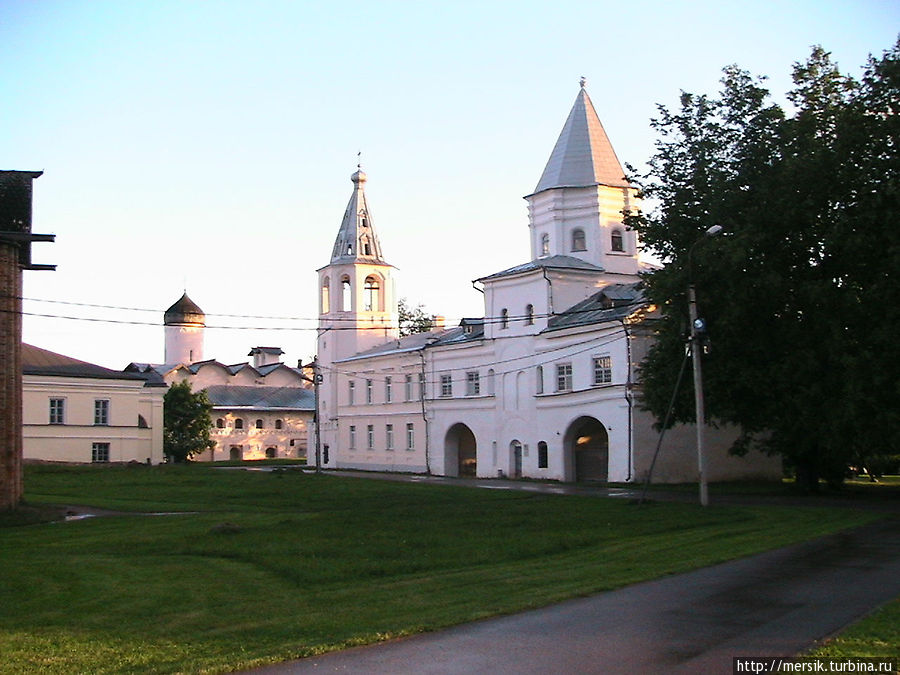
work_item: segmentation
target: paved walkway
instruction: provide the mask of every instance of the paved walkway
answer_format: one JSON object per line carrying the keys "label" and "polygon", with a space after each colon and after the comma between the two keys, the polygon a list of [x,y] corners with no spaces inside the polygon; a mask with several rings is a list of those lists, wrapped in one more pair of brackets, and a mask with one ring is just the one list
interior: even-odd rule
{"label": "paved walkway", "polygon": [[373,675],[433,674],[624,673],[731,673],[734,656],[787,656],[802,651],[900,594],[900,522],[896,517],[846,532],[734,561],[524,613],[467,624],[441,631],[366,647],[356,648],[252,671],[257,675],[340,672]]}

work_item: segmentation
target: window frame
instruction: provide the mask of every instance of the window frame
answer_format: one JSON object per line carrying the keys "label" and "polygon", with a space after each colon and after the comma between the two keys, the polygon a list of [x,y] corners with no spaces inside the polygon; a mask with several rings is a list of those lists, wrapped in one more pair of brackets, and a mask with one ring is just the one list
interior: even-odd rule
{"label": "window frame", "polygon": [[63,397],[51,397],[49,400],[49,425],[66,425],[65,418],[66,399]]}
{"label": "window frame", "polygon": [[110,399],[94,399],[94,426],[110,426]]}
{"label": "window frame", "polygon": [[623,253],[625,252],[624,232],[619,228],[614,228],[610,234],[610,249],[612,252]]}
{"label": "window frame", "polygon": [[390,451],[394,451],[394,435],[393,424],[386,424],[385,429],[385,434],[386,450]]}
{"label": "window frame", "polygon": [[612,383],[612,360],[610,354],[603,354],[592,357],[592,378],[594,386],[600,386]]}
{"label": "window frame", "polygon": [[466,371],[466,396],[469,397],[480,396],[480,371]]}
{"label": "window frame", "polygon": [[440,376],[440,398],[452,398],[453,394],[453,385],[452,374],[446,373],[442,373]]}
{"label": "window frame", "polygon": [[574,228],[571,233],[571,252],[583,252],[587,250],[586,234],[584,228]]}
{"label": "window frame", "polygon": [[349,425],[349,429],[348,450],[356,450],[356,425]]}
{"label": "window frame", "polygon": [[367,450],[374,450],[375,445],[375,441],[374,424],[368,424],[366,428],[366,446]]}
{"label": "window frame", "polygon": [[415,428],[414,423],[406,423],[406,449],[410,451],[415,450]]}
{"label": "window frame", "polygon": [[538,442],[537,446],[538,458],[538,469],[545,469],[549,468],[549,450],[547,442],[542,440]]}
{"label": "window frame", "polygon": [[374,400],[373,389],[373,379],[366,379],[366,404],[369,405],[373,404]]}
{"label": "window frame", "polygon": [[385,376],[385,403],[390,403],[393,401],[392,382],[392,376]]}
{"label": "window frame", "polygon": [[110,442],[92,442],[92,456],[91,463],[110,463]]}
{"label": "window frame", "polygon": [[573,367],[571,362],[556,363],[556,392],[560,393],[573,391]]}

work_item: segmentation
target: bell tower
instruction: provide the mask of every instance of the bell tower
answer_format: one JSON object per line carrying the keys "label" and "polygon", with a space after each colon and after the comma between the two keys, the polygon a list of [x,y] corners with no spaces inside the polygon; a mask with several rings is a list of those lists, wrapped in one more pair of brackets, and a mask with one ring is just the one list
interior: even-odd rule
{"label": "bell tower", "polygon": [[317,360],[321,380],[320,391],[321,441],[323,446],[322,459],[324,466],[335,466],[335,452],[325,453],[326,445],[336,449],[338,390],[341,382],[338,361],[398,338],[398,309],[392,272],[395,268],[384,260],[365,193],[366,175],[359,167],[351,176],[353,189],[336,238],[329,264],[318,270],[319,313],[317,343]]}

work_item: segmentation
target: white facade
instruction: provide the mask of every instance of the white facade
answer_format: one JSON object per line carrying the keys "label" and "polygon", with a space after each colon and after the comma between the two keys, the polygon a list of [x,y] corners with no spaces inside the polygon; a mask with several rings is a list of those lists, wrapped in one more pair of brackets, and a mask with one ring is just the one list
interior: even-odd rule
{"label": "white facade", "polygon": [[[451,476],[511,476],[573,481],[587,480],[625,482],[642,479],[649,467],[656,442],[652,418],[638,408],[635,369],[647,347],[646,315],[651,309],[641,300],[637,235],[622,226],[623,213],[639,207],[634,188],[628,183],[583,85],[534,193],[527,196],[532,260],[478,280],[484,292],[484,318],[465,320],[458,326],[398,339],[391,267],[382,258],[380,244],[368,257],[359,255],[366,237],[375,238],[359,172],[353,176],[354,190],[329,264],[319,270],[320,306],[319,341],[321,437],[325,467],[420,472]],[[779,475],[778,462],[758,455],[738,458],[726,454],[734,433],[710,432],[707,473],[710,480]],[[675,430],[655,476],[668,482],[692,481],[698,476],[689,427]],[[365,297],[364,283],[375,278],[383,291],[377,302]]]}
{"label": "white facade", "polygon": [[203,355],[204,312],[185,294],[165,312],[165,342],[166,364],[130,363],[126,371],[142,374],[149,381],[159,382],[163,387],[188,380],[193,391],[205,390],[213,406],[211,438],[215,443],[214,448],[193,457],[194,461],[250,460],[273,458],[307,459],[310,455],[310,432],[314,410],[314,395],[310,388],[310,379],[301,368],[292,368],[279,361],[283,351],[277,347],[253,347],[247,356],[253,356],[253,365],[247,362],[229,365],[213,360],[187,360],[190,356]]}
{"label": "white facade", "polygon": [[163,405],[164,387],[148,386],[143,379],[76,360],[28,345],[23,345],[23,457],[27,460],[88,463],[93,462],[123,462],[160,463],[163,459]]}

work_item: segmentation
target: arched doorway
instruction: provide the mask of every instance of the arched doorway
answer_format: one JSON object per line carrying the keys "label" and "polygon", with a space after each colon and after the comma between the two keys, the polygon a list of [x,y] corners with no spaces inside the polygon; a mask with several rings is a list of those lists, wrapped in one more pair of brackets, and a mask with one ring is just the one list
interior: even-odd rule
{"label": "arched doorway", "polygon": [[448,430],[445,439],[444,467],[445,475],[475,477],[477,473],[477,464],[476,439],[470,428],[462,423],[457,423]]}
{"label": "arched doorway", "polygon": [[230,450],[229,457],[231,461],[237,461],[242,459],[242,446],[231,446]]}
{"label": "arched doorway", "polygon": [[522,466],[523,446],[518,440],[514,440],[510,443],[511,461],[511,478],[522,478]]}
{"label": "arched doorway", "polygon": [[608,475],[609,455],[607,430],[601,422],[592,417],[581,417],[571,423],[565,435],[564,444],[568,468],[567,476],[578,482],[585,481],[608,482]]}

